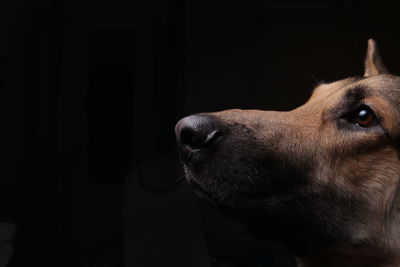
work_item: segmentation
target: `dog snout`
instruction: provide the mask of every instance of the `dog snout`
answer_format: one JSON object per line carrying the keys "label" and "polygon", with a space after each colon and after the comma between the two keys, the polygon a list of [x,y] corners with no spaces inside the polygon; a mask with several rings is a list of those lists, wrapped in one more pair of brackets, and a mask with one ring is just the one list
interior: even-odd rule
{"label": "dog snout", "polygon": [[207,150],[211,148],[215,145],[216,141],[222,137],[222,133],[218,128],[214,120],[208,116],[204,115],[192,115],[182,119],[176,124],[175,131],[178,147],[183,151],[189,151],[191,152],[201,150]]}

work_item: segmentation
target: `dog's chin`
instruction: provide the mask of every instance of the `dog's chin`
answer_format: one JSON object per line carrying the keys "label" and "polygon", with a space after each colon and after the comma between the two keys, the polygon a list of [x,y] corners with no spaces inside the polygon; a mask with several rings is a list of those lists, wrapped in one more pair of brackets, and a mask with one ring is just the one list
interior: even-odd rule
{"label": "dog's chin", "polygon": [[[209,187],[207,183],[202,183],[198,178],[190,175],[186,177],[187,182],[198,198],[211,207],[215,208],[232,218],[248,225],[252,231],[256,233],[260,238],[271,241],[279,242],[298,255],[304,255],[313,251],[317,251],[332,244],[333,238],[317,227],[313,227],[303,215],[298,213],[300,207],[295,207],[297,202],[291,195],[281,194],[278,192],[274,194],[269,193],[252,195],[251,193],[238,192],[234,190],[227,191],[227,188],[222,186]],[[312,243],[317,244],[315,248]]]}

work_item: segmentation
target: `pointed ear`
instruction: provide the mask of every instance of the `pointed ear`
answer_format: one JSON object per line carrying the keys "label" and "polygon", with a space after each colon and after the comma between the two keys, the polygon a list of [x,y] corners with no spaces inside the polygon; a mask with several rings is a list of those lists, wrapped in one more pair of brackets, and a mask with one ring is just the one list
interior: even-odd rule
{"label": "pointed ear", "polygon": [[367,54],[365,60],[365,68],[364,77],[381,74],[388,73],[387,69],[386,68],[383,64],[375,41],[373,39],[369,39],[368,41],[368,45]]}

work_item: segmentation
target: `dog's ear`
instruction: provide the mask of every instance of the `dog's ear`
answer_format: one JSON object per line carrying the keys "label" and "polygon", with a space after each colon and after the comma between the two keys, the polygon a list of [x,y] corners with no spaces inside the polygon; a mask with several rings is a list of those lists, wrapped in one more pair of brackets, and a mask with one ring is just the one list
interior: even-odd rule
{"label": "dog's ear", "polygon": [[373,39],[369,39],[368,42],[367,54],[365,60],[365,68],[364,77],[381,74],[388,73],[388,72],[386,68],[383,64],[375,41]]}

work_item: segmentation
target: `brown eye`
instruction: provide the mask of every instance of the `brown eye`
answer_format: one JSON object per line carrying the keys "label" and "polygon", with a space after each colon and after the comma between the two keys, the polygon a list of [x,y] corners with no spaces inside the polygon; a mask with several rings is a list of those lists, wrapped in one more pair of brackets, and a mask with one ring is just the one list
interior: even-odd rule
{"label": "brown eye", "polygon": [[354,123],[362,127],[367,127],[372,126],[375,124],[376,120],[376,118],[373,112],[370,108],[366,106],[363,106],[359,108],[359,109],[355,111],[354,116]]}

